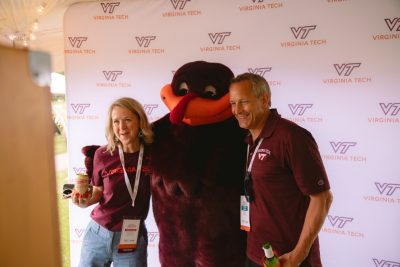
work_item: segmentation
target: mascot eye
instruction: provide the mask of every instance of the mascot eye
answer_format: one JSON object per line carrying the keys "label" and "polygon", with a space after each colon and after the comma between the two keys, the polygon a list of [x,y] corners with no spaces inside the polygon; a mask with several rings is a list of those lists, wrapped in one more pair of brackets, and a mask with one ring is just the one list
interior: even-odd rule
{"label": "mascot eye", "polygon": [[211,98],[216,97],[217,91],[215,87],[211,85],[209,85],[205,87],[203,95],[205,96],[203,97],[207,97]]}
{"label": "mascot eye", "polygon": [[177,94],[180,96],[182,96],[186,95],[189,91],[188,86],[186,82],[184,82],[180,84]]}

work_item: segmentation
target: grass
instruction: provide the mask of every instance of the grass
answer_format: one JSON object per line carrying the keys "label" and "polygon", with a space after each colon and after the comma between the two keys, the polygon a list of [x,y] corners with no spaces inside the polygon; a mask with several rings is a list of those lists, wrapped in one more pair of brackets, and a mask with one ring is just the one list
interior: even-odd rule
{"label": "grass", "polygon": [[59,134],[55,134],[54,139],[55,139],[54,142],[55,155],[65,153],[67,152],[66,140],[65,136]]}
{"label": "grass", "polygon": [[[59,170],[56,171],[58,208],[59,215],[61,248],[62,266],[65,267],[70,267],[70,244],[69,221],[69,209],[68,200],[62,199],[62,195],[61,190],[63,184],[68,182],[67,169]],[[54,137],[55,152],[56,156],[58,154],[66,153],[66,140],[64,136],[56,134]]]}

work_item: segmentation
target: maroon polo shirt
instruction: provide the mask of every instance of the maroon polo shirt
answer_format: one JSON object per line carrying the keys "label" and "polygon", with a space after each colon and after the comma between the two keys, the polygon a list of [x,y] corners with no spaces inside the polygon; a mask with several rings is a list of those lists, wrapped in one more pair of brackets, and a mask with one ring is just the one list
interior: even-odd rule
{"label": "maroon polo shirt", "polygon": [[[276,109],[271,109],[271,113],[258,139],[253,143],[250,135],[245,140],[250,146],[249,162],[260,138],[264,138],[255,157],[251,172],[254,192],[254,200],[250,205],[250,216],[251,230],[247,236],[247,255],[252,261],[260,263],[263,253],[262,246],[267,240],[280,255],[292,251],[297,243],[303,226],[309,202],[309,195],[319,193],[330,188],[329,183],[317,145],[311,134],[305,129],[288,120],[281,118]],[[316,239],[306,260],[301,266],[321,266],[318,239]]]}
{"label": "maroon polo shirt", "polygon": [[[117,149],[110,156],[110,152],[106,151],[106,147],[103,146],[96,150],[94,157],[94,163],[92,183],[95,186],[103,186],[103,196],[100,200],[99,204],[92,211],[91,216],[94,221],[111,231],[121,231],[122,227],[122,222],[124,217],[137,217],[143,220],[146,219],[149,210],[150,190],[150,173],[148,165],[149,158],[146,152],[146,146],[143,160],[139,185],[134,207],[132,207],[132,200],[126,185],[122,167]],[[139,153],[139,151],[134,153],[124,153],[125,166],[133,190],[136,174],[136,170]]]}

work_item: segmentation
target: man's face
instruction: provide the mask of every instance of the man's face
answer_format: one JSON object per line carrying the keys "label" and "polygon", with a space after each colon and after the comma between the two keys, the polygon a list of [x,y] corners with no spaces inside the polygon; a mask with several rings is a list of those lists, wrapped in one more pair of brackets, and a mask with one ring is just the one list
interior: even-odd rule
{"label": "man's face", "polygon": [[241,128],[252,130],[260,130],[263,128],[264,124],[263,118],[266,116],[268,108],[268,102],[269,98],[267,94],[265,94],[257,98],[252,89],[252,83],[246,79],[242,81],[231,84],[229,92],[230,96],[230,103],[232,112],[238,121]]}

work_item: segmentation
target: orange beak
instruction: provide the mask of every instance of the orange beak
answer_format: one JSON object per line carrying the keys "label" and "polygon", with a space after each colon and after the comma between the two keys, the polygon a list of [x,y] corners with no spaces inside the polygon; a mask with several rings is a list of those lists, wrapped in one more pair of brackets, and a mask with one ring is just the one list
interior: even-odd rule
{"label": "orange beak", "polygon": [[[230,95],[226,94],[219,99],[207,99],[199,97],[195,97],[190,100],[187,104],[184,111],[184,115],[182,121],[187,124],[193,126],[216,123],[225,120],[229,118],[233,115],[231,109],[229,102],[229,96]],[[161,98],[170,111],[173,112],[174,109],[185,96],[176,96],[173,92],[171,84],[166,84],[161,90]]]}

